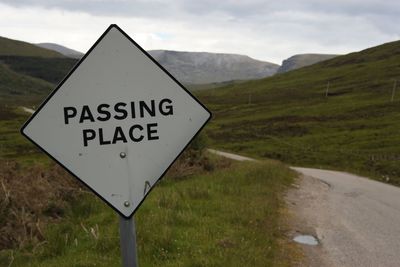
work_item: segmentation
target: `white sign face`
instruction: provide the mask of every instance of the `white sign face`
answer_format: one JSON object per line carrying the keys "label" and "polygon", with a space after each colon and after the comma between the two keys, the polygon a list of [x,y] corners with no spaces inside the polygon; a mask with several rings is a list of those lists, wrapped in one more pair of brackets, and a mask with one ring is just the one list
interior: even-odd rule
{"label": "white sign face", "polygon": [[125,33],[117,25],[111,25],[89,51],[33,115],[21,130],[24,135],[84,183],[122,215],[128,218],[133,214],[150,190],[210,118],[212,114],[178,82]]}

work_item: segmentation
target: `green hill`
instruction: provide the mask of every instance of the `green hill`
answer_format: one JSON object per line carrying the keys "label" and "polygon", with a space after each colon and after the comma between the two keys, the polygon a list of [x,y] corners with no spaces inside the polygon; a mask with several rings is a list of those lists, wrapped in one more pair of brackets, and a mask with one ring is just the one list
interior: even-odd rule
{"label": "green hill", "polygon": [[77,59],[69,58],[55,51],[47,49],[28,43],[11,39],[0,37],[0,64],[5,65],[15,72],[44,80],[51,83],[55,84],[59,83],[68,72],[76,63]]}
{"label": "green hill", "polygon": [[32,44],[25,42],[10,39],[2,37],[0,37],[0,56],[7,56],[11,55],[16,56],[30,56],[50,58],[57,57],[65,57],[59,53],[52,50],[42,48]]}
{"label": "green hill", "polygon": [[0,62],[8,66],[14,71],[19,73],[41,79],[54,84],[58,84],[72,68],[76,64],[78,60],[77,59],[65,57],[66,58],[49,58],[37,57],[15,56],[0,56]]}
{"label": "green hill", "polygon": [[51,90],[54,86],[48,82],[35,78],[31,77],[15,72],[6,66],[0,63],[0,103],[19,103],[17,104],[27,103],[31,104],[34,103],[36,104],[44,98]]}
{"label": "green hill", "polygon": [[400,42],[397,41],[336,58],[290,72],[260,80],[237,84],[219,89],[201,91],[196,94],[213,110],[214,119],[208,132],[216,147],[261,157],[275,158],[294,165],[311,166],[320,166],[348,170],[368,175],[400,185],[400,91],[391,102],[394,79],[400,78]]}

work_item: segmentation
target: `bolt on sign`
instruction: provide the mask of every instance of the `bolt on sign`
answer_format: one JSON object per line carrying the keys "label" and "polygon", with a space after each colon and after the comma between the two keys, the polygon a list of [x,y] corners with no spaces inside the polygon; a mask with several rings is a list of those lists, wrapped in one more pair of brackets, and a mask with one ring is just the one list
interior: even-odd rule
{"label": "bolt on sign", "polygon": [[24,125],[20,132],[72,174],[84,183],[125,218],[130,218],[152,188],[195,136],[211,118],[211,113],[193,95],[122,30],[116,25],[111,25],[93,46]]}

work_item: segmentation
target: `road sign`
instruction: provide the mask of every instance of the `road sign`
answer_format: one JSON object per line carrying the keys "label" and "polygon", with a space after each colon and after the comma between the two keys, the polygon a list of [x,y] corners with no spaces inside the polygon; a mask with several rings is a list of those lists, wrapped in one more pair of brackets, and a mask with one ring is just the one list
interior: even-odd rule
{"label": "road sign", "polygon": [[211,117],[211,113],[183,86],[123,31],[117,25],[111,25],[88,52],[25,124],[21,131],[29,139],[76,177],[83,182],[124,217],[129,219],[139,206],[151,189]]}

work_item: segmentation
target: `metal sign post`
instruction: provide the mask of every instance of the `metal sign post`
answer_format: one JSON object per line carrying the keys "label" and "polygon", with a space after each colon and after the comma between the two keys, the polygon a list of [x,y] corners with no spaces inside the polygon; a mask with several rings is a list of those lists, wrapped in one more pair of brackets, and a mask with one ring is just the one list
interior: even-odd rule
{"label": "metal sign post", "polygon": [[136,231],[135,227],[134,216],[128,219],[120,215],[120,241],[122,261],[123,267],[138,267],[137,253],[136,238]]}

